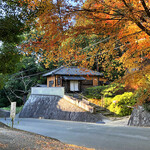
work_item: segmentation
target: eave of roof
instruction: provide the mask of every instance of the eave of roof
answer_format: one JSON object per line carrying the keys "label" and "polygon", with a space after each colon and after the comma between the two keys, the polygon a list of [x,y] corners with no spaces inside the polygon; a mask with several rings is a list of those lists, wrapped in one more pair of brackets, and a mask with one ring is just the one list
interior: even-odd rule
{"label": "eave of roof", "polygon": [[63,79],[66,80],[86,80],[84,77],[80,76],[75,76],[77,77],[71,76],[63,76]]}

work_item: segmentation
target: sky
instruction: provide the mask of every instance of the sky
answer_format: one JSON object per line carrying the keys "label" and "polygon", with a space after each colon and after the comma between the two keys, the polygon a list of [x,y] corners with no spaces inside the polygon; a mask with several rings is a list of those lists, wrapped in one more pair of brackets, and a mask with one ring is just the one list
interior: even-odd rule
{"label": "sky", "polygon": [[3,42],[1,40],[0,43],[0,47],[1,47]]}

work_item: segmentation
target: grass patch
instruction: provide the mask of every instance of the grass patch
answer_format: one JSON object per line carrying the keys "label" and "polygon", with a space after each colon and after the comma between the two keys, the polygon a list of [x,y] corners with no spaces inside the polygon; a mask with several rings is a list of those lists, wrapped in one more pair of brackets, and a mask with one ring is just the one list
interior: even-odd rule
{"label": "grass patch", "polygon": [[[20,111],[21,113],[21,111],[23,107],[23,104],[22,106],[16,107],[16,113],[17,115]],[[10,107],[12,106],[7,106],[9,107],[4,107],[0,108],[8,111],[10,111]]]}

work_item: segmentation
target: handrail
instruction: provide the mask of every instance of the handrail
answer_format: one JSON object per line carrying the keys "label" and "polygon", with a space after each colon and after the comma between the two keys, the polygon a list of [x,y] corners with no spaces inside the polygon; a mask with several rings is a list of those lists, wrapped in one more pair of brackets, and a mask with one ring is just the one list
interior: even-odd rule
{"label": "handrail", "polygon": [[87,98],[81,94],[76,92],[74,93],[78,95],[79,95],[83,98],[87,100],[89,99]]}

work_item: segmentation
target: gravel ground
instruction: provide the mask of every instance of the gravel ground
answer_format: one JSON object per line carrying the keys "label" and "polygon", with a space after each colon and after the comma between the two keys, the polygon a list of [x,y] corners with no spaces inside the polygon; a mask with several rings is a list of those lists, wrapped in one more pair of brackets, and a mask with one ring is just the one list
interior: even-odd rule
{"label": "gravel ground", "polygon": [[129,126],[127,125],[129,120],[130,116],[126,116],[124,117],[108,117],[103,120],[106,124],[107,125],[121,126]]}
{"label": "gravel ground", "polygon": [[74,145],[65,144],[56,139],[51,139],[53,138],[46,137],[32,133],[15,129],[12,129],[1,123],[0,124],[0,150],[93,150],[95,149],[84,148],[86,147],[81,147]]}

